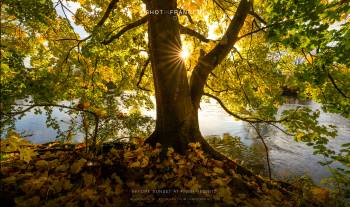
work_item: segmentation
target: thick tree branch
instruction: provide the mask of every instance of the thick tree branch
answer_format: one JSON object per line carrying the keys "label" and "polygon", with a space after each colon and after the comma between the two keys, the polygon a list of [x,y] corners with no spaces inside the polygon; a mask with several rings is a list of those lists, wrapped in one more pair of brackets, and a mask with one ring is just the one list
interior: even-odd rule
{"label": "thick tree branch", "polygon": [[211,41],[216,41],[214,40],[208,39],[203,35],[194,30],[184,26],[180,24],[179,27],[181,35],[182,34],[186,34],[194,37],[198,39],[203,42],[207,43]]}
{"label": "thick tree branch", "polygon": [[106,10],[106,11],[101,19],[97,24],[95,28],[102,26],[107,19],[114,8],[117,2],[118,4],[119,0],[111,0],[111,1],[108,6]]}
{"label": "thick tree branch", "polygon": [[107,40],[106,40],[101,43],[106,45],[109,44],[116,39],[117,39],[122,36],[122,35],[128,31],[141,25],[147,22],[149,16],[147,15],[142,18],[134,22],[127,25],[120,30],[117,34],[113,35]]}
{"label": "thick tree branch", "polygon": [[193,104],[195,108],[198,108],[205,84],[209,75],[214,68],[219,64],[220,64],[230,51],[238,40],[238,35],[243,25],[251,7],[251,3],[247,0],[241,0],[238,7],[233,19],[230,23],[224,35],[221,40],[208,54],[203,57],[199,59],[198,63],[195,67],[192,74],[190,83],[191,95]]}

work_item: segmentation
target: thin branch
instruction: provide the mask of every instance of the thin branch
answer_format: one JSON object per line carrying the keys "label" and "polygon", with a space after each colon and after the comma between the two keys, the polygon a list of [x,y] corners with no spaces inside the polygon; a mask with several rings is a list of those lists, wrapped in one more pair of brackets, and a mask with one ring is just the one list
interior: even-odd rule
{"label": "thin branch", "polygon": [[229,91],[229,89],[228,88],[223,90],[217,90],[213,89],[210,85],[209,87],[209,84],[206,83],[206,87],[210,89],[212,91],[216,93],[219,93],[220,95],[220,93]]}
{"label": "thin branch", "polygon": [[[61,0],[58,1],[60,2],[62,11],[68,24],[71,29],[76,37],[77,38],[78,36],[75,31],[74,28],[71,23],[65,11],[65,8],[67,8],[62,2]],[[70,12],[71,12],[69,9],[67,10]],[[74,16],[74,13],[73,14]]]}
{"label": "thin branch", "polygon": [[[326,69],[325,65],[322,65],[322,70],[326,72],[327,74],[328,79],[330,80],[333,86],[337,91],[339,93],[345,98],[350,98],[350,97],[349,97],[339,88],[334,79],[330,73],[328,69]],[[303,54],[305,54],[304,51]]]}
{"label": "thin branch", "polygon": [[261,17],[253,10],[254,11],[250,11],[249,14],[251,15],[261,22],[265,25],[267,25],[267,22]]}
{"label": "thin branch", "polygon": [[261,134],[259,130],[258,130],[256,126],[251,123],[249,123],[255,130],[257,134],[262,142],[264,146],[266,155],[268,170],[269,177],[270,181],[272,179],[271,170],[270,161],[269,154],[269,150],[266,143],[265,142],[264,138]]}
{"label": "thin branch", "polygon": [[80,24],[82,24],[85,28],[86,26],[87,25],[83,24],[83,21],[79,18],[73,15],[76,15],[75,14],[71,9],[70,11],[70,7],[69,9],[66,5],[65,6],[61,0],[58,0],[57,5],[54,6],[57,7],[59,3],[60,4],[62,8],[63,6],[68,12],[72,14],[76,20],[78,20]]}
{"label": "thin branch", "polygon": [[80,40],[78,39],[71,39],[78,42],[77,43],[77,44],[70,48],[67,53],[63,61],[62,65],[63,67],[63,63],[67,63],[70,55],[73,50],[73,49],[78,48],[78,52],[79,50],[80,44],[85,41],[89,39],[90,37],[91,39],[91,35],[89,35],[89,36],[85,38]]}
{"label": "thin branch", "polygon": [[308,59],[306,54],[303,48],[301,50],[303,54],[306,61],[311,65],[313,65],[313,63],[308,60],[310,59]]}
{"label": "thin branch", "polygon": [[285,134],[289,136],[295,136],[295,134],[288,133],[288,132],[276,124],[272,123],[266,123],[274,127],[279,130]]}
{"label": "thin branch", "polygon": [[329,72],[328,71],[327,75],[335,89],[345,98],[350,98],[347,96],[346,95],[338,86],[335,82],[335,81]]}
{"label": "thin branch", "polygon": [[[98,127],[100,118],[97,113],[96,113],[93,111],[81,108],[69,106],[56,104],[36,104],[32,105],[22,104],[15,104],[13,105],[22,106],[28,106],[28,108],[20,112],[23,113],[24,113],[35,107],[55,107],[69,109],[83,112],[91,114],[94,117],[95,121],[95,127],[94,134],[92,138],[93,144],[93,148],[95,148],[96,144],[97,137],[98,133]],[[4,115],[14,115],[9,113],[8,113],[4,113]],[[15,114],[16,115],[20,114],[19,113]]]}
{"label": "thin branch", "polygon": [[190,36],[192,36],[198,39],[203,42],[207,43],[211,41],[217,41],[215,40],[207,39],[205,36],[192,29],[191,29],[180,24],[179,27],[181,35],[182,34],[186,34]]}
{"label": "thin branch", "polygon": [[204,93],[203,95],[207,96],[216,100],[219,104],[224,110],[227,113],[232,116],[238,119],[249,122],[252,121],[244,117],[242,117],[236,114],[229,110],[219,98],[213,95],[208,93]]}
{"label": "thin branch", "polygon": [[125,33],[130,30],[139,26],[147,22],[148,20],[149,15],[147,15],[134,22],[129,24],[124,27],[116,34],[111,36],[108,40],[105,40],[101,43],[105,45],[109,44],[120,37]]}
{"label": "thin branch", "polygon": [[239,40],[245,37],[250,36],[253,34],[257,33],[261,31],[263,31],[268,28],[272,26],[271,24],[270,26],[268,26],[262,27],[258,29],[245,34],[239,37],[238,36],[238,40]]}
{"label": "thin branch", "polygon": [[278,123],[287,121],[287,119],[275,120],[263,120],[259,118],[251,117],[243,117],[239,115],[234,113],[227,108],[224,104],[221,99],[211,94],[207,93],[203,93],[203,95],[207,96],[216,100],[219,104],[224,110],[226,112],[230,115],[234,117],[243,121],[249,122],[252,123]]}
{"label": "thin branch", "polygon": [[139,79],[137,83],[137,87],[143,90],[148,91],[152,91],[150,90],[145,88],[140,86],[140,85],[142,81],[142,79],[145,73],[146,69],[150,62],[150,58],[148,58],[143,66],[143,67],[140,74]]}
{"label": "thin branch", "polygon": [[62,38],[53,40],[54,41],[82,41],[80,39],[74,38]]}
{"label": "thin branch", "polygon": [[239,81],[240,87],[243,92],[244,96],[247,101],[250,106],[251,104],[250,100],[249,98],[244,87],[243,88],[243,84],[239,73],[237,67],[235,67],[235,69],[236,75]]}
{"label": "thin branch", "polygon": [[32,109],[33,108],[37,106],[30,106],[25,109],[20,111],[11,112],[7,113],[5,113],[1,111],[0,112],[1,115],[12,116],[14,116],[25,113]]}
{"label": "thin branch", "polygon": [[227,17],[228,18],[231,20],[230,16],[228,15],[226,10],[220,3],[215,0],[213,0],[214,4],[216,4],[223,12]]}
{"label": "thin branch", "polygon": [[185,10],[181,9],[176,9],[178,10],[178,14],[183,15],[185,15],[188,19],[191,24],[194,24],[193,20],[189,12]]}
{"label": "thin branch", "polygon": [[36,104],[32,105],[22,104],[15,104],[13,105],[20,106],[37,107],[54,107],[63,108],[79,111],[88,113],[94,115],[96,115],[96,113],[92,111],[88,110],[75,107],[63,105],[55,104],[46,103],[48,104]]}

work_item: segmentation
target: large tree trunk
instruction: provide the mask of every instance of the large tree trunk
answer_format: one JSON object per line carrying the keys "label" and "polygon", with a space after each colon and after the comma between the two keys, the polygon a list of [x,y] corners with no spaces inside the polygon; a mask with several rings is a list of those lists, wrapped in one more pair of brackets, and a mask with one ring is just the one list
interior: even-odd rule
{"label": "large tree trunk", "polygon": [[[147,142],[152,144],[159,143],[164,147],[173,147],[177,152],[181,153],[185,152],[190,142],[199,142],[203,150],[212,156],[219,159],[225,158],[221,154],[217,153],[205,140],[200,133],[198,119],[198,112],[200,97],[202,96],[204,84],[209,73],[226,55],[237,40],[238,33],[243,24],[244,20],[249,9],[249,4],[247,0],[242,0],[238,9],[237,15],[231,23],[225,36],[228,40],[226,44],[221,44],[214,48],[205,58],[206,64],[199,63],[192,75],[191,86],[191,90],[189,83],[185,66],[183,61],[180,56],[181,50],[181,42],[178,18],[174,11],[177,9],[177,0],[150,0],[145,2],[149,13],[148,29],[149,47],[150,57],[155,88],[157,115],[155,132],[148,138]],[[208,68],[203,66],[208,64],[212,66]]]}
{"label": "large tree trunk", "polygon": [[199,130],[197,111],[192,103],[188,80],[185,66],[183,61],[180,56],[181,48],[181,43],[177,16],[170,13],[176,10],[177,6],[176,0],[152,0],[147,4],[147,8],[150,13],[148,34],[149,38],[149,46],[151,63],[155,89],[157,113],[156,126],[155,131],[147,141],[152,144],[159,143],[166,147],[172,147],[177,151],[181,153],[185,152],[188,143],[200,141],[202,137]]}

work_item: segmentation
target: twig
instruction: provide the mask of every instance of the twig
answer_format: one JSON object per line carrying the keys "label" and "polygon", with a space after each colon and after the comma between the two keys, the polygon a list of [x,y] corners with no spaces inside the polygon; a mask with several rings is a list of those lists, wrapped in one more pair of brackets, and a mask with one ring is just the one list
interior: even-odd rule
{"label": "twig", "polygon": [[265,149],[266,156],[268,169],[269,178],[271,181],[272,177],[271,172],[270,160],[269,155],[269,151],[264,139],[260,132],[255,125],[249,122],[250,125],[254,128],[263,144]]}
{"label": "twig", "polygon": [[120,30],[117,34],[113,35],[107,40],[102,41],[102,44],[106,45],[109,44],[120,37],[125,33],[130,30],[139,26],[147,22],[148,20],[149,15],[147,15],[134,22],[127,25]]}
{"label": "twig", "polygon": [[137,83],[137,87],[143,90],[148,91],[152,91],[150,90],[145,88],[140,86],[140,85],[142,81],[142,79],[145,73],[146,69],[150,62],[150,58],[148,58],[143,66],[143,67],[140,73],[139,79]]}

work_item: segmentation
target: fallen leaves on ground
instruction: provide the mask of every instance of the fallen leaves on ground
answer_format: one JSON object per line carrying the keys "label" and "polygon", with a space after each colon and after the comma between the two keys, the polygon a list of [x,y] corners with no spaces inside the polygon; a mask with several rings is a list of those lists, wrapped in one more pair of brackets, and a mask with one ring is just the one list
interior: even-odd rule
{"label": "fallen leaves on ground", "polygon": [[[52,207],[59,206],[141,206],[145,205],[158,206],[188,206],[188,203],[192,206],[259,206],[263,207],[280,206],[297,206],[300,193],[283,188],[277,183],[269,181],[257,176],[250,176],[238,174],[232,166],[222,161],[214,160],[205,156],[198,143],[191,143],[186,155],[177,154],[173,149],[169,148],[165,156],[160,158],[161,146],[150,147],[149,145],[140,145],[134,149],[128,148],[112,148],[107,151],[96,153],[86,152],[85,148],[80,145],[69,150],[52,150],[56,145],[48,146],[46,150],[41,150],[39,154],[32,156],[30,161],[11,158],[11,162],[2,161],[1,174],[1,204],[20,206],[48,206]],[[316,196],[321,193],[315,191]]]}

